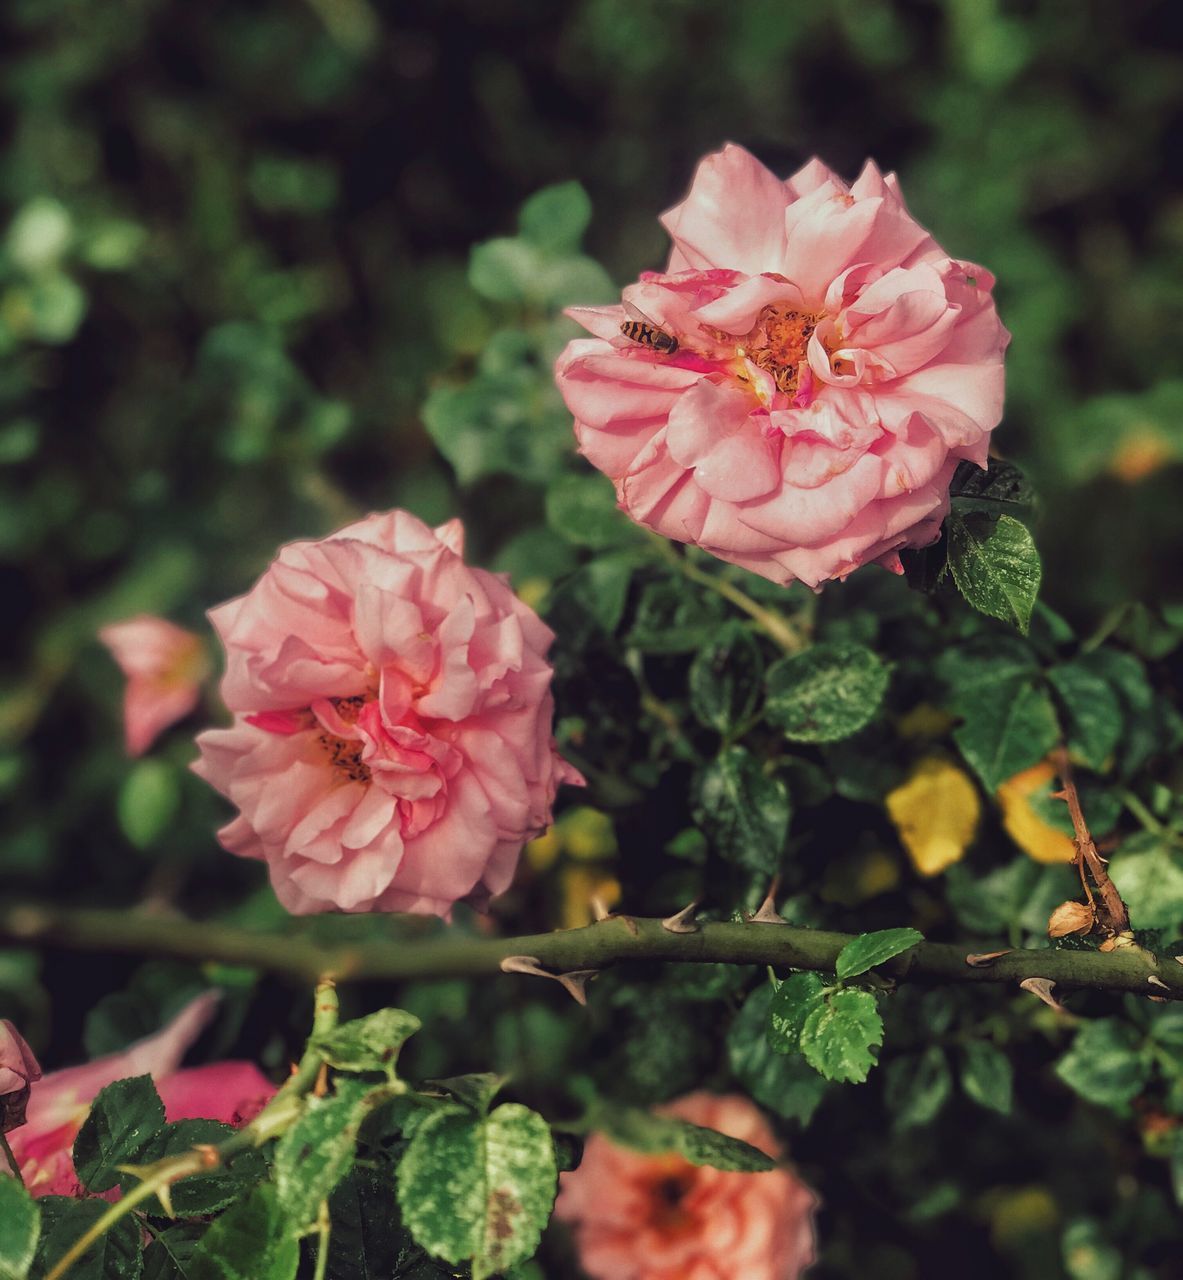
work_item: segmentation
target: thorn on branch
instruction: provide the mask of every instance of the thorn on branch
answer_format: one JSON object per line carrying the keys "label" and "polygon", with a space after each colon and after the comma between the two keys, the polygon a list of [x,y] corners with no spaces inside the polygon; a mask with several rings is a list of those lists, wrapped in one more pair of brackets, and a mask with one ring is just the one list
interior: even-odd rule
{"label": "thorn on branch", "polygon": [[537,957],[525,956],[509,956],[500,961],[500,970],[505,973],[518,973],[541,977],[557,981],[580,1005],[587,1006],[586,990],[587,983],[598,975],[599,970],[595,969],[576,970],[560,974],[555,974],[543,968]]}
{"label": "thorn on branch", "polygon": [[780,925],[789,925],[787,921],[775,910],[775,898],[779,888],[779,878],[775,876],[764,899],[757,911],[752,914],[745,915],[746,923]]}
{"label": "thorn on branch", "polygon": [[662,920],[661,925],[664,930],[676,934],[686,934],[698,932],[700,928],[695,921],[695,916],[700,900],[696,898],[678,912]]}
{"label": "thorn on branch", "polygon": [[975,968],[983,968],[991,966],[995,960],[1012,952],[1013,948],[986,953],[973,953],[965,955],[965,963],[969,966]]}
{"label": "thorn on branch", "polygon": [[1031,977],[1023,980],[1019,984],[1020,988],[1031,993],[1044,1003],[1057,1012],[1069,1014],[1069,1012],[1052,994],[1056,982],[1045,978]]}

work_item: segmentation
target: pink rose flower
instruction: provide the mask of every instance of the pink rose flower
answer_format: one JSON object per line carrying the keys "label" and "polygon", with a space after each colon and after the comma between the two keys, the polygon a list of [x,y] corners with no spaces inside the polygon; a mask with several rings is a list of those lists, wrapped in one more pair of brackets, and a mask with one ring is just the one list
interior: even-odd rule
{"label": "pink rose flower", "polygon": [[[648,273],[623,292],[623,305],[569,311],[595,337],[571,342],[557,361],[557,383],[573,415],[581,451],[615,482],[619,505],[635,520],[674,540],[688,542],[781,584],[799,579],[813,587],[873,561],[900,572],[898,551],[934,541],[947,510],[949,482],[960,460],[985,465],[989,434],[1001,417],[1004,382],[1002,356],[1009,339],[990,298],[993,277],[981,267],[948,257],[906,210],[894,175],[883,176],[870,161],[851,188],[816,158],[783,183],[738,145],[703,159],[687,198],[662,217],[674,243],[666,274]],[[640,321],[627,338],[620,325]]]}
{"label": "pink rose flower", "polygon": [[98,635],[128,679],[124,700],[124,716],[126,748],[129,755],[137,756],[145,752],[161,731],[192,712],[199,700],[202,682],[208,673],[207,655],[200,637],[159,617],[141,615],[103,628]]}
{"label": "pink rose flower", "polygon": [[267,861],[276,895],[289,911],[406,911],[447,915],[462,898],[480,905],[509,886],[523,844],[547,827],[558,784],[583,781],[556,753],[552,732],[551,668],[545,657],[554,635],[499,576],[464,565],[459,521],[433,529],[403,511],[369,517],[321,541],[287,545],[249,594],[210,612],[228,654],[222,694],[236,718],[232,728],[202,733],[196,771],[236,805],[241,814],[218,834],[230,852]]}
{"label": "pink rose flower", "polygon": [[192,1000],[163,1030],[120,1051],[81,1065],[49,1073],[30,1090],[26,1123],[10,1134],[10,1144],[27,1187],[33,1195],[82,1195],[72,1159],[72,1146],[99,1091],[116,1080],[150,1073],[164,1102],[167,1121],[202,1117],[239,1125],[251,1119],[277,1090],[251,1062],[229,1061],[178,1071],[182,1057],[210,1019],[218,1001],[218,992],[208,992]]}
{"label": "pink rose flower", "polygon": [[[645,1155],[615,1145],[601,1134],[589,1138],[580,1167],[562,1175],[555,1217],[573,1224],[582,1268],[595,1280],[794,1280],[815,1260],[814,1221],[816,1195],[786,1167],[760,1173],[727,1172],[692,1164],[678,1155]],[[745,1097],[693,1093],[658,1111],[739,1138],[777,1159],[781,1155],[777,1141],[759,1111]]]}
{"label": "pink rose flower", "polygon": [[0,1133],[6,1134],[24,1123],[31,1084],[41,1079],[41,1071],[35,1056],[12,1022],[6,1019],[0,1019]]}

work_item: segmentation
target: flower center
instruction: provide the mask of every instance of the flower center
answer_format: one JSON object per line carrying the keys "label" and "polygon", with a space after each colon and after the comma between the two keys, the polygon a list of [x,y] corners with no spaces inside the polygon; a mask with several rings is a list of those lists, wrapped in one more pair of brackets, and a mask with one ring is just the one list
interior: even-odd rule
{"label": "flower center", "polygon": [[794,395],[798,388],[802,368],[805,364],[809,342],[824,313],[807,313],[769,305],[762,309],[753,328],[740,339],[739,350],[751,362],[771,374],[779,391]]}
{"label": "flower center", "polygon": [[693,1170],[666,1173],[651,1184],[652,1207],[651,1222],[658,1230],[675,1234],[692,1226],[695,1220],[684,1204],[685,1198],[693,1187],[695,1180]]}
{"label": "flower center", "polygon": [[[367,783],[372,779],[371,769],[362,760],[365,743],[359,739],[343,737],[324,731],[317,735],[317,741],[326,752],[334,769],[350,780]],[[330,699],[341,720],[347,724],[355,724],[368,700],[362,696]]]}

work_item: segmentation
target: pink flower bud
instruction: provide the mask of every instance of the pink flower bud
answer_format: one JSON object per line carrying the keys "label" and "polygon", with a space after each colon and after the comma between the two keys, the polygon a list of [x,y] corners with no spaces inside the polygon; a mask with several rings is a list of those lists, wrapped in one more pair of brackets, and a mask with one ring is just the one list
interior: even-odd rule
{"label": "pink flower bud", "polygon": [[41,1072],[35,1056],[12,1022],[6,1019],[0,1019],[0,1132],[6,1134],[24,1124],[31,1083],[41,1080]]}

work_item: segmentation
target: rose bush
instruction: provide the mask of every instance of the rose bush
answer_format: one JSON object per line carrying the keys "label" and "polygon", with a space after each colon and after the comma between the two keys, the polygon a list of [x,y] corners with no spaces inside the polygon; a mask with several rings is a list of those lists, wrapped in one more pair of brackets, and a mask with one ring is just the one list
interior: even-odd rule
{"label": "rose bush", "polygon": [[[948,510],[948,486],[959,461],[983,464],[1003,404],[1003,352],[1009,340],[991,301],[992,276],[984,268],[948,256],[905,208],[896,179],[869,163],[850,187],[816,158],[783,183],[741,147],[731,145],[701,161],[688,197],[662,217],[674,244],[665,273],[648,273],[624,290],[621,305],[568,311],[595,336],[570,342],[557,363],[558,385],[575,419],[581,452],[614,481],[619,503],[633,519],[674,540],[689,542],[777,582],[803,581],[813,587],[871,561],[899,571],[899,550],[932,543]],[[623,336],[621,326],[639,318],[666,336],[656,347]]]}
{"label": "rose bush", "polygon": [[552,735],[551,667],[545,659],[553,634],[500,578],[462,561],[462,526],[455,520],[434,530],[403,511],[369,517],[321,541],[289,544],[248,594],[210,613],[228,655],[221,694],[235,716],[234,727],[202,733],[197,771],[236,805],[241,814],[218,834],[230,852],[267,861],[276,893],[289,911],[406,911],[447,915],[459,899],[481,904],[510,884],[523,844],[548,826],[557,785],[581,780],[556,752]]}

